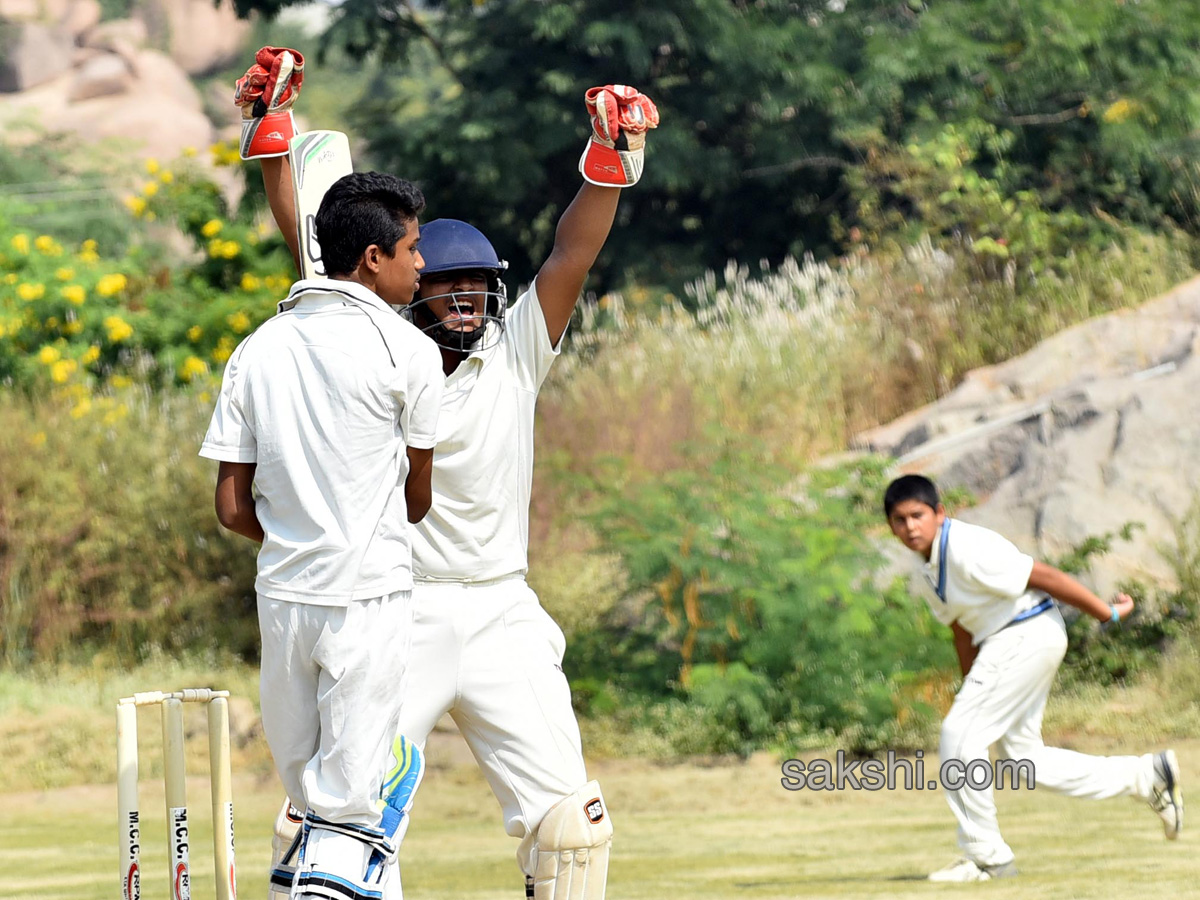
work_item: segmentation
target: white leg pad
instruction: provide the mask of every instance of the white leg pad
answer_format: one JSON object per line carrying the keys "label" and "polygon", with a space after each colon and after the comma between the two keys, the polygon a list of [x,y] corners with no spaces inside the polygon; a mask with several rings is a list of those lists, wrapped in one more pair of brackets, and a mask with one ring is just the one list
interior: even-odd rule
{"label": "white leg pad", "polygon": [[300,841],[300,831],[303,818],[303,811],[296,809],[286,798],[275,822],[272,844],[272,858],[269,873],[269,900],[288,900],[294,877]]}
{"label": "white leg pad", "polygon": [[531,841],[527,841],[520,854],[526,871],[533,874],[535,900],[604,900],[613,827],[598,782],[592,781],[554,805],[544,817]]}

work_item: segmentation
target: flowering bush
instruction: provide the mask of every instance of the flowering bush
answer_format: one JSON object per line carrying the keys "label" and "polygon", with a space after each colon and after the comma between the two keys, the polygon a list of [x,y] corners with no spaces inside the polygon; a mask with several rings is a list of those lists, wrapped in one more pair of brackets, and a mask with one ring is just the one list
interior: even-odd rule
{"label": "flowering bush", "polygon": [[[183,159],[173,168],[149,159],[137,190],[123,198],[136,238],[122,253],[106,257],[100,250],[102,235],[75,243],[22,227],[20,210],[0,200],[0,382],[33,391],[75,392],[81,399],[115,378],[143,380],[152,386],[199,385],[207,390],[239,340],[270,314],[293,280],[290,255],[271,225],[252,212],[232,214],[216,185],[194,162]],[[164,249],[169,233],[163,226],[171,224],[191,240],[196,250],[188,257]],[[217,147],[213,152],[227,165],[228,153]]]}

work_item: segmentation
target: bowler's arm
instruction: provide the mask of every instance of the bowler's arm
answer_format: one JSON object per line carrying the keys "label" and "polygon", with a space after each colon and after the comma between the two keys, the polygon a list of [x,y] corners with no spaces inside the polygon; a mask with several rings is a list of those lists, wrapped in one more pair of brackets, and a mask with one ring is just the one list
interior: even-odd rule
{"label": "bowler's arm", "polygon": [[1054,567],[1035,560],[1028,582],[1028,588],[1042,591],[1057,600],[1080,610],[1103,622],[1111,620],[1112,606],[1116,607],[1118,615],[1123,619],[1133,611],[1134,602],[1130,596],[1124,593],[1118,593],[1111,606],[1071,576]]}
{"label": "bowler's arm", "polygon": [[252,488],[257,464],[220,461],[215,496],[216,513],[220,524],[227,529],[259,543],[263,542],[265,534],[257,518]]}
{"label": "bowler's arm", "polygon": [[262,158],[261,165],[264,184],[268,201],[273,217],[291,252],[297,272],[302,272],[292,179],[289,158],[285,156]]}
{"label": "bowler's arm", "polygon": [[614,221],[621,189],[585,183],[561,217],[557,226],[554,245],[550,255],[537,274],[536,288],[552,346],[557,345],[566,330],[580,295],[586,277],[608,237]]}

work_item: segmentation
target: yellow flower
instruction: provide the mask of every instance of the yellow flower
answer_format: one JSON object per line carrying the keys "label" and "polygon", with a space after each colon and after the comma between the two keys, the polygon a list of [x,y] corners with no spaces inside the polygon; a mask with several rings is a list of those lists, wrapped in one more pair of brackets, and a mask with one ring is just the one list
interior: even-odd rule
{"label": "yellow flower", "polygon": [[149,210],[151,211],[147,211],[144,217],[147,222],[155,222],[157,217],[155,211]]}
{"label": "yellow flower", "polygon": [[188,356],[179,369],[179,375],[185,382],[190,382],[197,377],[207,374],[209,370],[207,363],[195,356]]}
{"label": "yellow flower", "polygon": [[46,289],[42,283],[21,283],[18,287],[17,292],[20,299],[27,302],[37,300],[43,297]]}
{"label": "yellow flower", "polygon": [[7,273],[4,277],[4,283],[8,285],[16,284],[19,280],[19,276],[15,273]]}
{"label": "yellow flower", "polygon": [[51,378],[55,383],[64,383],[70,379],[77,369],[78,365],[73,359],[65,359],[53,363],[50,368]]}
{"label": "yellow flower", "polygon": [[86,299],[86,290],[80,285],[74,284],[63,287],[61,291],[63,297],[71,303],[77,306],[82,305]]}
{"label": "yellow flower", "polygon": [[70,281],[74,276],[74,269],[63,267],[56,270],[55,275],[56,278],[63,281]]}
{"label": "yellow flower", "polygon": [[81,245],[81,251],[88,252],[96,252],[98,246],[96,241],[92,239],[86,239]]}
{"label": "yellow flower", "polygon": [[71,409],[70,414],[73,418],[78,419],[88,414],[91,409],[91,400],[87,397],[83,397],[78,402],[76,406]]}
{"label": "yellow flower", "polygon": [[186,334],[188,340],[193,343],[197,342],[203,335],[203,330],[199,325],[194,325],[189,328]]}
{"label": "yellow flower", "polygon": [[94,262],[99,259],[99,255],[93,250],[83,250],[78,254],[78,258],[81,262],[90,263]]}
{"label": "yellow flower", "polygon": [[123,200],[124,205],[132,212],[134,216],[141,216],[146,210],[147,204],[144,198],[131,195],[127,195]]}
{"label": "yellow flower", "polygon": [[133,334],[133,330],[131,326],[118,316],[109,316],[104,319],[104,325],[107,331],[109,341],[113,343],[117,343],[125,340]]}
{"label": "yellow flower", "polygon": [[228,360],[236,346],[231,338],[227,334],[219,340],[217,348],[211,354],[212,359],[216,362],[222,364]]}
{"label": "yellow flower", "polygon": [[50,317],[46,319],[44,324],[46,329],[53,330],[57,328],[59,324],[59,321],[57,317]]}
{"label": "yellow flower", "polygon": [[220,220],[214,218],[209,220],[202,226],[201,230],[202,236],[212,238],[222,230],[223,224]]}
{"label": "yellow flower", "polygon": [[88,347],[80,357],[80,361],[82,365],[90,365],[99,359],[100,355],[100,350],[99,346],[93,344]]}
{"label": "yellow flower", "polygon": [[159,180],[164,184],[171,184],[174,180],[173,172],[169,170],[163,170],[159,176]]}
{"label": "yellow flower", "polygon": [[132,383],[129,377],[122,375],[114,375],[109,380],[110,385],[115,388],[120,389],[129,387]]}
{"label": "yellow flower", "polygon": [[226,321],[229,326],[235,333],[240,334],[244,333],[250,330],[252,324],[248,315],[243,311],[239,311],[226,317]]}
{"label": "yellow flower", "polygon": [[1106,108],[1102,116],[1103,120],[1107,123],[1114,124],[1119,124],[1125,121],[1138,111],[1139,106],[1136,102],[1121,98]]}
{"label": "yellow flower", "polygon": [[34,245],[38,251],[44,254],[55,254],[56,249],[61,253],[61,248],[56,243],[53,238],[47,235],[42,235],[35,238]]}
{"label": "yellow flower", "polygon": [[124,290],[127,286],[127,279],[125,275],[120,273],[104,275],[97,284],[96,289],[101,296],[108,297],[112,296]]}
{"label": "yellow flower", "polygon": [[46,443],[47,437],[46,433],[44,431],[40,431],[31,436],[30,440],[30,444],[35,447],[41,447]]}
{"label": "yellow flower", "polygon": [[157,181],[146,181],[142,187],[142,193],[147,197],[152,197],[159,191],[159,185]]}
{"label": "yellow flower", "polygon": [[261,280],[256,276],[248,272],[243,274],[240,284],[241,289],[247,291],[254,291],[259,289],[261,285]]}
{"label": "yellow flower", "polygon": [[63,330],[66,334],[73,336],[82,332],[83,328],[82,322],[75,320],[71,320],[64,325]]}
{"label": "yellow flower", "polygon": [[198,150],[193,146],[186,146],[183,150],[183,156],[189,158],[196,157]]}
{"label": "yellow flower", "polygon": [[104,425],[112,425],[126,417],[128,410],[125,404],[119,404],[113,409],[107,412],[103,418]]}
{"label": "yellow flower", "polygon": [[220,255],[224,258],[231,259],[237,256],[240,252],[240,244],[235,241],[224,241]]}
{"label": "yellow flower", "polygon": [[46,345],[41,348],[38,353],[38,360],[41,364],[49,366],[53,364],[61,359],[61,354],[59,350],[52,346]]}
{"label": "yellow flower", "polygon": [[146,172],[152,175],[156,173],[160,170],[160,165],[156,158],[150,157],[144,163]]}
{"label": "yellow flower", "polygon": [[7,333],[7,329],[3,323],[0,323],[0,338],[5,337]]}
{"label": "yellow flower", "polygon": [[29,236],[23,233],[18,233],[10,239],[10,246],[19,253],[25,254],[29,252],[30,246]]}

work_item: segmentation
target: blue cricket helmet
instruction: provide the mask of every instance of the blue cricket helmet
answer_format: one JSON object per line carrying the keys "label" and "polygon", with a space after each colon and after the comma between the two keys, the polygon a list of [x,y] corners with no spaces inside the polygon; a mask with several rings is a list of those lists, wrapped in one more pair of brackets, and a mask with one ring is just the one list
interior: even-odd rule
{"label": "blue cricket helmet", "polygon": [[470,329],[450,327],[436,317],[429,305],[429,300],[471,296],[451,294],[416,297],[401,313],[443,348],[463,353],[485,349],[498,342],[503,332],[507,298],[506,289],[501,277],[508,267],[507,262],[501,260],[487,237],[472,225],[456,219],[436,219],[421,226],[419,249],[425,264],[421,276],[464,270],[482,271],[487,274],[488,291],[483,294],[483,312],[472,317],[477,327]]}
{"label": "blue cricket helmet", "polygon": [[479,269],[488,271],[498,276],[508,268],[507,262],[500,260],[493,246],[483,233],[468,223],[453,219],[436,219],[421,226],[419,249],[425,261],[424,275],[463,269]]}

